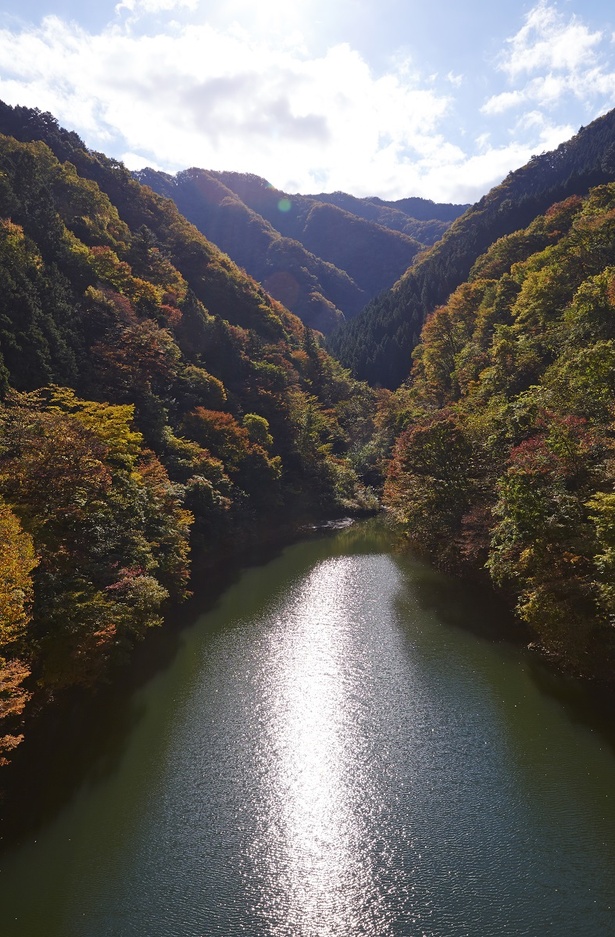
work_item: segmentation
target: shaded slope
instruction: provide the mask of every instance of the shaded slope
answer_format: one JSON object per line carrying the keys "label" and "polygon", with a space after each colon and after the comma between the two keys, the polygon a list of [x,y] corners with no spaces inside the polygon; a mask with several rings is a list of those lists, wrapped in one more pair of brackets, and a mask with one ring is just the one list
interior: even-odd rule
{"label": "shaded slope", "polygon": [[594,122],[554,151],[532,158],[527,165],[514,172],[453,223],[442,239],[409,270],[392,289],[385,292],[370,303],[357,319],[345,325],[331,338],[330,347],[345,365],[363,379],[392,388],[397,386],[409,375],[411,350],[416,343],[423,323],[428,313],[445,301],[454,288],[466,279],[476,258],[498,238],[525,226],[553,203],[574,194],[585,195],[592,186],[611,181],[615,176],[615,111]]}
{"label": "shaded slope", "polygon": [[[194,169],[179,173],[174,177],[147,169],[135,175],[158,192],[173,198],[184,215],[308,324],[328,332],[344,318],[353,318],[368,301],[396,280],[406,269],[423,245],[401,228],[411,223],[407,215],[384,205],[373,209],[371,218],[361,199],[355,200],[361,212],[348,210],[332,200],[320,202],[312,196],[289,195],[272,187],[267,181],[255,175]],[[448,225],[443,221],[417,223],[433,227],[428,232],[431,238],[438,236]],[[386,224],[388,215],[396,223]]]}
{"label": "shaded slope", "polygon": [[467,209],[470,205],[439,204],[432,201],[419,198],[408,198],[396,201],[386,201],[376,197],[358,198],[342,192],[335,192],[307,196],[318,202],[332,204],[362,218],[393,230],[397,230],[414,238],[426,245],[432,245],[441,238],[451,223]]}
{"label": "shaded slope", "polygon": [[536,218],[529,227],[498,239],[474,264],[469,278],[428,318],[415,352],[411,386],[397,392],[407,429],[398,437],[385,490],[389,505],[406,527],[409,540],[444,568],[478,577],[489,576],[516,604],[518,615],[531,627],[535,639],[561,666],[612,683],[615,678],[615,424],[615,183],[592,188],[586,197],[572,196]]}
{"label": "shaded slope", "polygon": [[[213,172],[251,208],[263,216],[281,233],[301,242],[313,253],[343,269],[371,296],[380,291],[383,280],[388,278],[395,268],[402,273],[423,245],[416,240],[396,230],[377,224],[336,205],[322,203],[310,196],[287,194],[271,186],[267,181],[256,176],[227,172]],[[388,270],[384,277],[380,272],[380,264]],[[369,263],[365,269],[365,260],[369,257]]]}
{"label": "shaded slope", "polygon": [[260,282],[270,294],[294,312],[309,326],[327,333],[343,321],[344,312],[349,316],[356,315],[370,297],[345,273],[311,253],[296,240],[283,236],[268,221],[244,204],[238,196],[211,173],[197,169],[187,170],[174,176],[147,169],[135,174],[138,179],[158,193],[173,199],[181,212],[209,239]]}

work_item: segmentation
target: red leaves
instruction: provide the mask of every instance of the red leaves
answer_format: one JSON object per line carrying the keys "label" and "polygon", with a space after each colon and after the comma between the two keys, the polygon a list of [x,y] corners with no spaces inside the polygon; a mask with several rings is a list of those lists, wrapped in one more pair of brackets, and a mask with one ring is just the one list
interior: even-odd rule
{"label": "red leaves", "polygon": [[584,418],[571,415],[561,415],[551,411],[544,410],[536,419],[535,424],[538,431],[535,435],[523,441],[511,450],[509,472],[520,472],[548,477],[558,476],[572,483],[581,476],[585,476],[600,455],[602,445],[598,435],[588,424]]}

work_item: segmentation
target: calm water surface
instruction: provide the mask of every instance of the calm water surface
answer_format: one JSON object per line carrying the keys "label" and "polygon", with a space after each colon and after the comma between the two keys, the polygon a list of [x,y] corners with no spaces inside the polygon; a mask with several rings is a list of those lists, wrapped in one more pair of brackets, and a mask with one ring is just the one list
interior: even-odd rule
{"label": "calm water surface", "polygon": [[272,561],[245,571],[209,612],[180,634],[180,647],[168,665],[127,701],[124,722],[132,727],[120,745],[109,732],[88,775],[53,818],[0,858],[0,934],[7,937],[286,937],[608,937],[615,932],[615,756],[605,737],[582,721],[537,679],[535,663],[521,650],[480,636],[485,614],[441,576],[411,558],[393,553],[382,527],[369,522],[291,546]]}

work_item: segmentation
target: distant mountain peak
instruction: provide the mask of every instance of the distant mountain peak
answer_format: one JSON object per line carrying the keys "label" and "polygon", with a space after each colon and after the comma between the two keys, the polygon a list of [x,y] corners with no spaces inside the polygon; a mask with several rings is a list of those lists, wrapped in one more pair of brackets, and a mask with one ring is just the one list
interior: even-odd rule
{"label": "distant mountain peak", "polygon": [[[341,192],[332,195],[308,196],[283,192],[256,174],[189,168],[171,176],[147,168],[134,175],[159,193],[173,198],[182,213],[208,237],[310,326],[328,333],[360,311],[368,301],[395,282],[424,247],[436,241],[465,206],[439,206],[421,199],[405,199],[401,209],[380,200],[359,199]],[[415,203],[422,213],[422,219],[412,218],[409,206]]]}

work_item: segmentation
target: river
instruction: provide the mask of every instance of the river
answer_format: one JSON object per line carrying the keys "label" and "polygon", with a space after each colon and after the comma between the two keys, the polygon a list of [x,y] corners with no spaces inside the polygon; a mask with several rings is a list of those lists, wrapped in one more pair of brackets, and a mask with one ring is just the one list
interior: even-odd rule
{"label": "river", "polygon": [[120,717],[98,739],[87,770],[53,812],[0,855],[0,931],[3,937],[429,937],[609,937],[615,933],[615,754],[607,736],[569,701],[569,687],[545,674],[529,652],[497,637],[500,628],[473,596],[412,557],[396,551],[389,534],[378,520],[312,536],[243,571],[205,612],[181,630],[170,661],[122,701]]}

